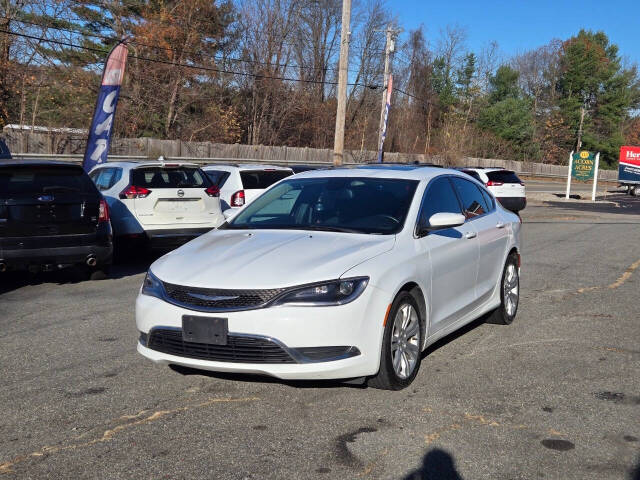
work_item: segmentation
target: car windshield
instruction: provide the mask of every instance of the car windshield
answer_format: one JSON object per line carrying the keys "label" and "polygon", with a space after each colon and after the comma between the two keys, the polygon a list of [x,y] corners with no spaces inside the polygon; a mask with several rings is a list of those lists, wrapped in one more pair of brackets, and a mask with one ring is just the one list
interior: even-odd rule
{"label": "car windshield", "polygon": [[131,170],[131,180],[132,184],[139,187],[152,188],[187,188],[206,187],[210,186],[210,181],[199,168],[181,167],[142,167]]}
{"label": "car windshield", "polygon": [[282,182],[271,189],[251,203],[223,228],[244,229],[282,229],[317,230],[372,234],[395,234],[402,229],[418,183],[414,180],[348,177],[329,177],[323,178],[288,179]]}
{"label": "car windshield", "polygon": [[18,165],[0,168],[0,196],[7,194],[33,194],[59,192],[90,193],[96,191],[93,183],[80,167],[72,166],[40,166],[28,165]]}
{"label": "car windshield", "polygon": [[263,170],[249,171],[245,170],[240,172],[242,183],[244,189],[265,189],[284,178],[292,175],[292,171],[286,170]]}
{"label": "car windshield", "polygon": [[498,171],[487,172],[487,176],[490,180],[494,182],[509,183],[521,183],[521,181],[513,171],[502,170]]}

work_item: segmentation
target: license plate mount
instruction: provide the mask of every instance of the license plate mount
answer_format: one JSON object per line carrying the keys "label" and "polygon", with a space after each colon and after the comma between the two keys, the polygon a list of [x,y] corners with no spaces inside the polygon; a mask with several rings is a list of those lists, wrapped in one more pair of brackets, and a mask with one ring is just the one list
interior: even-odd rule
{"label": "license plate mount", "polygon": [[204,317],[188,315],[183,315],[182,320],[182,336],[184,341],[198,343],[217,345],[227,345],[228,333],[228,319],[217,317]]}

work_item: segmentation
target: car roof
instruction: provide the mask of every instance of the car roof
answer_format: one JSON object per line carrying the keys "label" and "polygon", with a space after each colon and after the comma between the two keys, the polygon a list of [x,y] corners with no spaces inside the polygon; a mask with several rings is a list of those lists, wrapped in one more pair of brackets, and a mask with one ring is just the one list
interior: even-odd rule
{"label": "car roof", "polygon": [[228,171],[233,169],[237,169],[241,171],[250,170],[255,171],[268,170],[291,171],[291,168],[287,166],[281,166],[265,164],[209,164],[203,167],[204,170],[226,169]]}
{"label": "car roof", "polygon": [[296,174],[295,178],[349,177],[362,177],[398,179],[425,180],[429,180],[437,176],[445,174],[452,174],[458,176],[463,176],[459,171],[440,167],[413,165],[399,165],[395,164],[389,165],[368,165],[355,168],[339,168],[328,170],[312,170],[303,172]]}
{"label": "car roof", "polygon": [[11,160],[4,160],[0,161],[0,167],[11,166],[26,166],[24,165],[33,166],[59,166],[74,167],[81,168],[81,166],[77,164],[72,162],[58,161],[54,160],[32,159],[13,159]]}
{"label": "car roof", "polygon": [[143,167],[180,167],[185,166],[199,168],[200,166],[196,163],[176,161],[124,161],[113,162],[109,161],[109,162],[97,165],[97,166],[93,168],[104,167],[120,167],[133,169]]}
{"label": "car roof", "polygon": [[501,171],[509,172],[510,171],[502,167],[460,167],[460,170],[468,170],[481,172],[488,173],[488,172]]}

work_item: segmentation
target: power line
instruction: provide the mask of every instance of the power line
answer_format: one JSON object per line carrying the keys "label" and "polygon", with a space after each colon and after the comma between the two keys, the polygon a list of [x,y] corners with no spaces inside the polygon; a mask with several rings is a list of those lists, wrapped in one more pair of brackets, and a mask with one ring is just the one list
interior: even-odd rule
{"label": "power line", "polygon": [[[250,73],[203,66],[150,58],[129,53],[129,57],[145,61],[169,65],[224,74],[236,75],[261,79],[266,79],[304,83],[316,84],[337,85],[339,82],[307,79],[303,79],[281,76],[273,76]],[[60,45],[72,48],[77,48],[103,54],[107,54],[109,50],[79,45],[64,41],[41,38],[31,35],[3,30],[0,29],[0,32],[7,34]],[[348,86],[360,86],[372,89],[378,89],[379,85],[371,85],[359,83],[349,83]]]}
{"label": "power line", "polygon": [[[255,65],[273,66],[287,68],[293,68],[316,71],[326,70],[333,71],[339,70],[334,67],[328,67],[320,68],[295,64],[288,64],[268,62],[264,62],[256,60],[250,60],[211,54],[189,50],[181,50],[185,53],[188,53],[218,60]],[[49,29],[96,38],[113,42],[117,42],[119,38],[89,32],[81,29],[72,29],[38,23],[14,18],[4,17],[0,17],[4,19],[9,19],[23,24],[35,26],[45,29]],[[130,40],[127,43],[144,47],[171,52],[178,51],[176,49],[143,43],[136,40]],[[360,73],[359,70],[349,69],[349,73]]]}

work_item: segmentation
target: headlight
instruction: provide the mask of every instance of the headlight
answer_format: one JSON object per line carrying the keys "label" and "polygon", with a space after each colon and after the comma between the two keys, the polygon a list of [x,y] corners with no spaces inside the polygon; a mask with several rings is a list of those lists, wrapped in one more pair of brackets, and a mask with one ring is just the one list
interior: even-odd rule
{"label": "headlight", "polygon": [[163,298],[164,290],[163,286],[161,281],[154,276],[150,270],[149,270],[146,275],[141,288],[141,294],[155,297],[159,298]]}
{"label": "headlight", "polygon": [[367,286],[369,277],[358,277],[332,281],[324,283],[307,286],[287,292],[273,302],[273,306],[281,305],[302,306],[321,306],[340,305],[348,303],[359,297]]}

